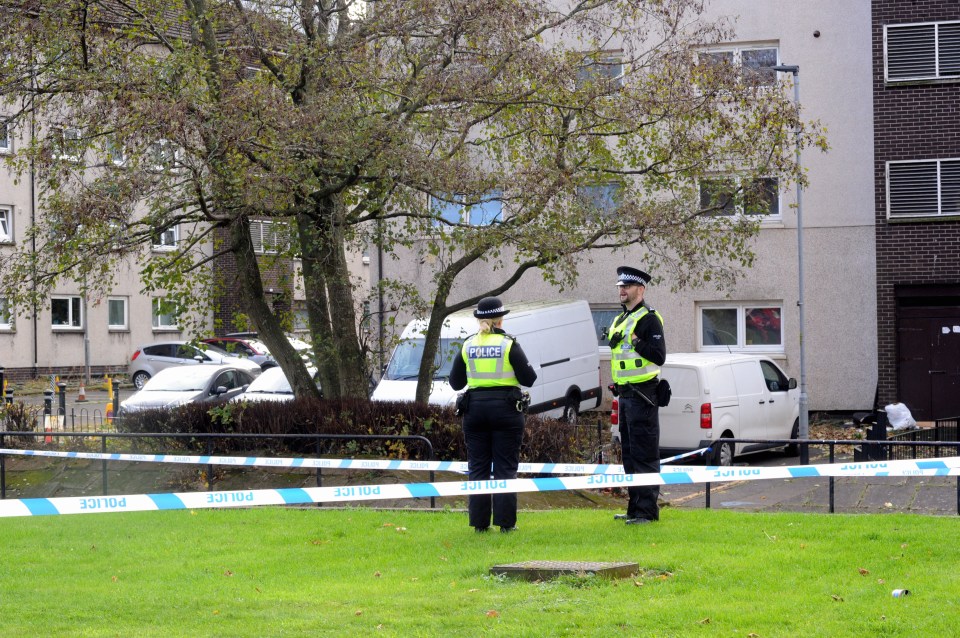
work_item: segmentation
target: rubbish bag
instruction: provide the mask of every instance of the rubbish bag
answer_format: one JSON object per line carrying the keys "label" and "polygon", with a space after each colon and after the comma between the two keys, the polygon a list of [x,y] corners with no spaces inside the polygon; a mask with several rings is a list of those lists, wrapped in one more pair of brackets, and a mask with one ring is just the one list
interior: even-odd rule
{"label": "rubbish bag", "polygon": [[916,428],[916,422],[912,416],[907,406],[901,403],[895,403],[885,406],[885,411],[887,415],[890,426],[893,430],[902,430]]}

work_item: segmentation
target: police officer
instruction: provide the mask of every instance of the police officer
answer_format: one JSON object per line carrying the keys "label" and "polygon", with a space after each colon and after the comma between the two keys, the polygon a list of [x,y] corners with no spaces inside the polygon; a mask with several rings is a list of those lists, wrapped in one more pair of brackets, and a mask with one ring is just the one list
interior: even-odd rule
{"label": "police officer", "polygon": [[[619,297],[623,310],[614,320],[609,330],[611,353],[612,377],[619,400],[619,422],[625,472],[629,474],[659,472],[659,420],[656,388],[658,384],[660,367],[665,362],[666,350],[661,314],[644,303],[644,293],[651,276],[635,268],[623,266],[617,269]],[[629,486],[627,513],[613,517],[632,525],[650,523],[659,520],[658,498],[660,489],[656,486]]]}
{"label": "police officer", "polygon": [[[494,480],[516,479],[524,424],[521,385],[529,387],[535,382],[537,376],[518,343],[502,330],[503,316],[509,312],[498,297],[487,297],[480,300],[474,314],[479,322],[479,332],[464,341],[459,355],[454,360],[449,381],[455,391],[467,387],[467,391],[458,401],[467,449],[469,481],[489,480],[492,474]],[[470,495],[468,500],[469,524],[478,532],[487,532],[492,521],[503,533],[516,530],[517,493],[502,494]]]}

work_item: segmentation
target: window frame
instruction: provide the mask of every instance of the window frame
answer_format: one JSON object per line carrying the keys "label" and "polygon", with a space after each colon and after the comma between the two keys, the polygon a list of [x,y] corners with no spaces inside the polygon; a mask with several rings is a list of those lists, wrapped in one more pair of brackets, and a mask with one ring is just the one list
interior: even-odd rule
{"label": "window frame", "polygon": [[[884,80],[885,84],[896,84],[935,81],[960,81],[960,65],[956,73],[948,75],[941,74],[941,47],[940,28],[944,25],[957,25],[960,30],[960,20],[946,20],[942,21],[934,21],[892,24],[883,24],[883,52]],[[933,75],[922,74],[896,77],[891,79],[890,74],[889,41],[889,31],[903,29],[933,26],[932,46],[933,50]]]}
{"label": "window frame", "polygon": [[[172,224],[157,233],[151,241],[151,249],[156,252],[166,252],[176,250],[179,242],[179,224]],[[164,241],[164,238],[167,233],[173,233],[173,238],[171,242]]]}
{"label": "window frame", "polygon": [[[612,303],[610,304],[590,304],[591,315],[594,323],[598,341],[598,349],[600,354],[609,356],[611,352],[608,339],[603,339],[602,334],[603,330],[608,330],[617,316],[623,312],[622,306]],[[611,321],[603,324],[598,321],[607,313],[612,313]]]}
{"label": "window frame", "polygon": [[[603,94],[611,94],[624,87],[625,67],[622,50],[611,50],[609,51],[598,51],[585,56],[584,63],[577,68],[575,84],[577,90],[583,90],[589,84],[601,86]],[[605,71],[609,69],[618,69],[615,73]]]}
{"label": "window frame", "polygon": [[[128,297],[112,296],[107,298],[107,325],[108,331],[115,332],[129,331],[129,301]],[[117,324],[111,323],[111,304],[115,302],[119,302],[123,304],[123,320],[122,324]]]}
{"label": "window frame", "polygon": [[0,297],[0,332],[10,332],[14,330],[14,319],[11,313],[9,301],[7,297]]}
{"label": "window frame", "polygon": [[744,202],[736,203],[728,202],[733,209],[731,213],[724,213],[726,207],[715,213],[701,213],[701,216],[707,219],[717,217],[744,217],[758,220],[762,222],[783,222],[783,195],[779,178],[775,176],[766,176],[755,178],[750,178],[740,175],[719,174],[706,176],[697,180],[698,207],[704,209],[703,198],[704,194],[703,189],[705,183],[712,182],[718,183],[725,182],[732,182],[743,191],[743,183],[748,179],[754,182],[761,181],[772,181],[777,189],[775,198],[776,208],[776,213],[762,212],[751,212],[746,210]]}
{"label": "window frame", "polygon": [[[699,352],[735,352],[777,354],[785,353],[784,304],[780,302],[765,300],[763,301],[748,301],[730,302],[714,301],[697,303],[696,332],[697,347]],[[779,326],[780,344],[746,344],[747,331],[746,318],[748,310],[775,310],[779,312]],[[737,340],[736,344],[704,344],[704,312],[710,310],[736,310],[736,316]]]}
{"label": "window frame", "polygon": [[[152,330],[156,332],[161,331],[169,332],[170,331],[175,331],[179,332],[180,327],[177,321],[180,310],[174,303],[172,311],[166,313],[162,312],[162,304],[172,303],[161,297],[153,297],[151,300],[151,320]],[[168,318],[172,319],[170,323],[162,323],[163,319]]]}
{"label": "window frame", "polygon": [[[941,219],[956,218],[960,213],[960,205],[956,212],[943,212],[944,205],[943,186],[943,163],[948,162],[957,162],[956,171],[960,177],[960,157],[956,158],[925,159],[915,160],[891,160],[885,162],[885,217],[888,222],[900,220],[921,219]],[[921,164],[935,164],[936,170],[936,212],[922,213],[892,214],[891,171],[892,166],[920,165]],[[960,193],[960,180],[956,187]]]}
{"label": "window frame", "polygon": [[[478,203],[466,205],[462,200],[466,197],[464,193],[456,193],[449,196],[450,200],[430,194],[428,198],[428,209],[432,216],[431,220],[433,229],[443,230],[451,226],[460,226],[477,227],[490,226],[496,223],[502,223],[504,217],[503,196],[502,190],[494,189],[483,194],[479,199]],[[477,223],[473,220],[474,210],[484,211],[486,206],[495,203],[499,204],[499,210],[487,223]],[[449,219],[446,215],[447,211],[455,211],[458,216],[457,220]],[[442,204],[443,213],[437,213],[441,209],[435,206],[435,202]],[[441,219],[446,220],[449,224],[441,223]]]}
{"label": "window frame", "polygon": [[164,172],[176,173],[181,170],[180,163],[183,157],[183,149],[177,144],[171,140],[165,138],[161,138],[150,143],[147,149],[147,165],[150,170],[157,173],[166,173]]}
{"label": "window frame", "polygon": [[0,244],[11,244],[15,243],[15,239],[14,234],[15,230],[14,225],[14,206],[5,204],[0,204]]}
{"label": "window frame", "polygon": [[[70,147],[71,143],[78,143],[83,140],[82,132],[79,128],[68,126],[57,126],[52,128],[52,132],[56,137],[54,142],[53,155],[55,159],[65,161],[76,163],[82,161],[82,148],[77,144],[78,148],[72,149]],[[71,151],[77,151],[75,154]]]}
{"label": "window frame", "polygon": [[[84,312],[82,295],[50,295],[51,329],[54,331],[82,331],[84,328]],[[67,324],[60,324],[54,323],[55,319],[53,304],[58,301],[67,301]],[[73,317],[76,310],[77,317]]]}
{"label": "window frame", "polygon": [[7,155],[12,154],[14,150],[14,146],[13,142],[11,120],[5,117],[0,117],[0,154]]}
{"label": "window frame", "polygon": [[[734,44],[703,47],[697,50],[698,54],[707,54],[730,53],[732,56],[732,64],[739,72],[741,77],[748,78],[744,72],[745,67],[743,61],[743,52],[748,51],[774,50],[775,54],[775,62],[770,68],[772,75],[771,81],[753,84],[753,86],[764,87],[775,87],[779,78],[779,73],[771,68],[780,64],[780,48],[779,43],[756,43],[754,44]],[[755,77],[760,74],[754,73]]]}

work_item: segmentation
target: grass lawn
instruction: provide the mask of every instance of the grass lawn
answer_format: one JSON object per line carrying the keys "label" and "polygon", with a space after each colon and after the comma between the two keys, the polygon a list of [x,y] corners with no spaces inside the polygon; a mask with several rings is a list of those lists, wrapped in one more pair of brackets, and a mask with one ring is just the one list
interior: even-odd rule
{"label": "grass lawn", "polygon": [[[957,518],[892,515],[762,514],[707,510],[664,510],[659,525],[625,526],[603,510],[521,511],[516,534],[474,534],[462,512],[258,508],[247,510],[202,510],[0,519],[0,636],[604,636],[956,636],[960,612]],[[640,575],[616,581],[572,576],[538,584],[490,577],[491,565],[528,560],[638,562]],[[909,597],[892,598],[895,588],[911,589]]]}

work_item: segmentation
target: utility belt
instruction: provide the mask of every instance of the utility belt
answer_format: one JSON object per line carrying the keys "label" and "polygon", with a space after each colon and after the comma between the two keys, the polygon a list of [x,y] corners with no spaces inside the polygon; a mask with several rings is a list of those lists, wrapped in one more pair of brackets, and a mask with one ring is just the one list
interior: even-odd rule
{"label": "utility belt", "polygon": [[664,407],[668,405],[672,392],[668,382],[664,379],[656,377],[654,379],[639,383],[613,384],[608,386],[614,397],[635,397],[639,398],[651,406],[658,407]]}
{"label": "utility belt", "polygon": [[502,400],[514,405],[518,412],[526,412],[531,400],[529,392],[521,390],[519,386],[497,387],[472,388],[458,395],[456,402],[455,415],[460,416],[466,413],[473,401]]}

